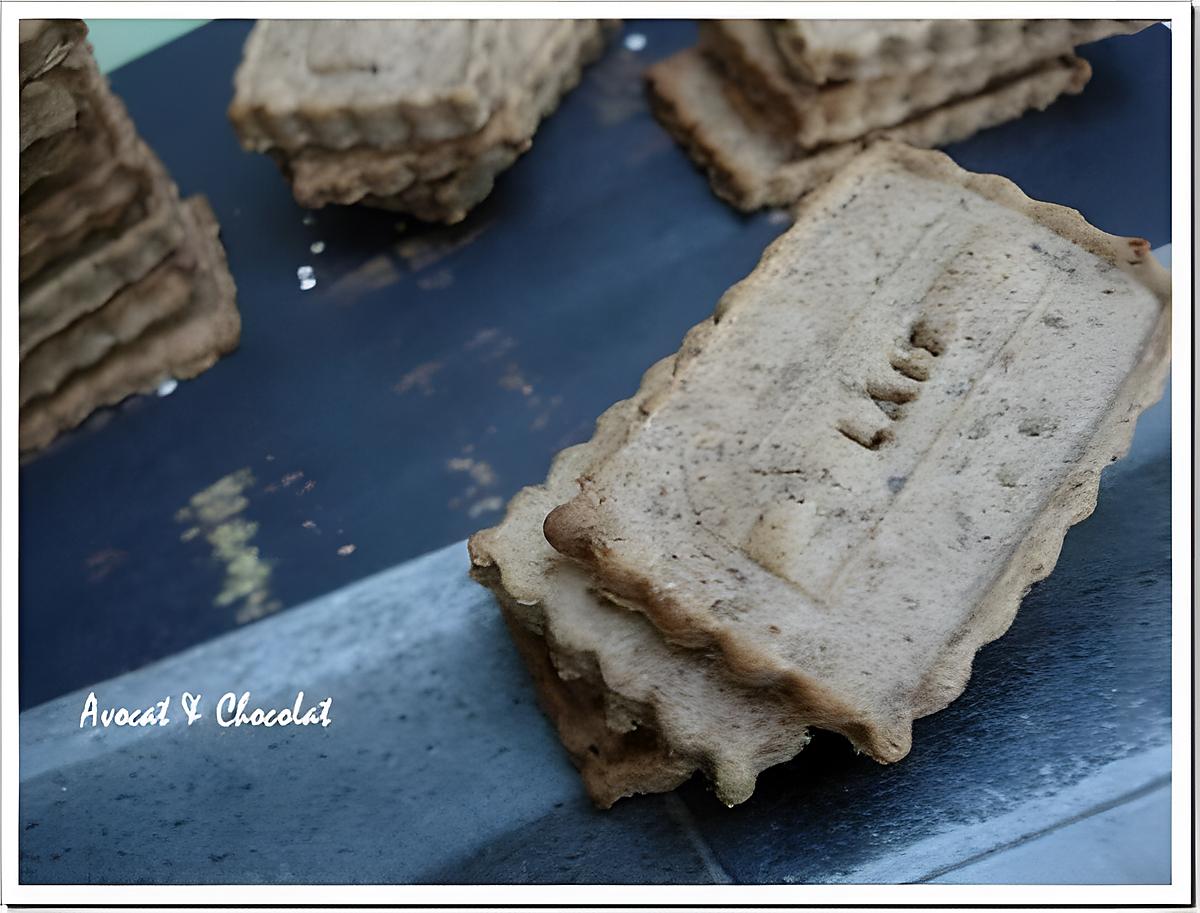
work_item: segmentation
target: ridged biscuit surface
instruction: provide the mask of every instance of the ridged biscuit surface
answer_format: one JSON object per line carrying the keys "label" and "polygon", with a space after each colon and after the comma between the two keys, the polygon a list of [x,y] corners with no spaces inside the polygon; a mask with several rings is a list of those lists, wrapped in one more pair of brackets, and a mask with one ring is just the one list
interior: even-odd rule
{"label": "ridged biscuit surface", "polygon": [[990,85],[977,94],[954,100],[894,126],[845,142],[829,144],[804,152],[760,119],[760,114],[735,85],[724,79],[699,50],[691,47],[652,66],[647,73],[655,115],[707,173],[715,193],[739,208],[748,211],[767,206],[788,206],[824,182],[870,142],[883,137],[927,148],[965,139],[976,132],[1016,118],[1033,109],[1043,109],[1061,95],[1079,93],[1090,77],[1090,67],[1082,58],[1055,58],[1028,71]]}
{"label": "ridged biscuit surface", "polygon": [[643,416],[622,447],[581,479],[581,492],[546,518],[545,537],[560,553],[574,559],[602,593],[645,614],[674,645],[719,653],[726,670],[744,683],[784,690],[802,715],[838,732],[880,761],[895,761],[909,752],[912,720],[942,708],[963,691],[976,649],[1005,632],[1026,589],[1053,569],[1065,531],[1094,508],[1100,471],[1127,449],[1138,414],[1160,396],[1169,360],[1170,280],[1140,239],[1116,238],[1090,227],[1076,211],[1030,200],[1004,178],[963,172],[942,154],[880,142],[801,206],[795,225],[770,247],[753,273],[724,296],[714,316],[687,334],[668,384],[644,402]]}
{"label": "ridged biscuit surface", "polygon": [[992,21],[992,39],[980,45],[968,59],[934,57],[928,66],[918,70],[817,86],[797,80],[788,68],[773,39],[771,23],[759,20],[714,20],[701,23],[701,45],[728,78],[732,79],[766,121],[773,123],[784,137],[804,149],[855,139],[871,131],[895,125],[952,100],[974,95],[1004,79],[1030,70],[1051,59],[1072,53],[1076,45],[1130,31],[1129,23],[1119,20],[1048,20],[1035,24],[1026,20]]}
{"label": "ridged biscuit surface", "polygon": [[585,574],[549,547],[541,530],[547,513],[576,491],[575,479],[601,464],[639,423],[641,405],[670,381],[673,359],[664,360],[647,373],[638,398],[615,404],[599,418],[592,440],[559,453],[544,484],[528,487],[513,497],[502,524],[473,536],[469,543],[476,578],[496,592],[545,706],[596,804],[606,807],[623,796],[671,789],[699,770],[707,774],[719,799],[732,806],[751,796],[758,772],[792,758],[807,742],[809,721],[784,699],[735,682],[718,664],[689,651],[668,645],[646,619],[597,595]]}
{"label": "ridged biscuit surface", "polygon": [[934,66],[950,67],[1003,58],[1007,54],[1020,53],[1022,45],[1040,43],[1049,35],[1066,35],[1070,47],[1115,34],[1135,32],[1150,25],[1153,20],[957,19],[908,20],[779,20],[771,22],[777,46],[796,78],[817,84],[833,81],[867,79],[921,71]]}

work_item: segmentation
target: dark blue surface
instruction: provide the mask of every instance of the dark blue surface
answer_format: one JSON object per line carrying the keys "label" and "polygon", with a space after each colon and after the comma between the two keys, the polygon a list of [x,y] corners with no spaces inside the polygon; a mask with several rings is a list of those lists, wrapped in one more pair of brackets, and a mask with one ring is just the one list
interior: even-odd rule
{"label": "dark blue surface", "polygon": [[[709,314],[723,290],[747,273],[783,224],[763,214],[746,219],[722,204],[646,110],[639,75],[646,64],[693,42],[694,25],[681,21],[628,24],[649,38],[640,55],[615,45],[538,132],[533,149],[499,180],[494,194],[459,227],[398,229],[396,216],[364,210],[321,210],[309,225],[270,161],[241,151],[224,114],[248,22],[215,22],[119,70],[111,81],[186,195],[202,191],[214,205],[238,289],[244,329],[240,350],[167,398],[139,397],[97,417],[20,469],[20,696],[23,709],[204,640],[235,626],[238,604],[217,604],[225,571],[202,538],[182,539],[187,526],[174,518],[194,494],[242,468],[254,474],[242,516],[255,526],[251,543],[270,570],[268,600],[285,608],[467,535],[497,518],[500,503],[523,485],[542,478],[555,451],[587,437],[598,413],[633,391],[644,368],[675,349],[687,328]],[[1006,174],[1033,196],[1075,206],[1106,231],[1145,236],[1156,246],[1169,241],[1169,32],[1159,26],[1084,49],[1096,73],[1085,93],[948,149],[965,167]],[[295,270],[306,263],[316,268],[317,288],[300,291]]]}
{"label": "dark blue surface", "polygon": [[1015,121],[945,148],[961,167],[977,171],[993,171],[1011,178],[1031,197],[1077,208],[1094,225],[1110,233],[1145,237],[1153,248],[1170,242],[1171,185],[1170,180],[1170,30],[1158,24],[1136,35],[1105,40],[1078,49],[1093,67],[1093,76],[1081,95],[1059,99],[1044,112],[1032,112]]}

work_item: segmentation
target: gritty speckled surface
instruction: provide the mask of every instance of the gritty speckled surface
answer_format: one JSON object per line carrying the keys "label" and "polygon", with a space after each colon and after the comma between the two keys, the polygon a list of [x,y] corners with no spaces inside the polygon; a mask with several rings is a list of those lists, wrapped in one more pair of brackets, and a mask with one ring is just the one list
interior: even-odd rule
{"label": "gritty speckled surface", "polygon": [[[966,692],[945,711],[915,722],[912,753],[903,762],[884,768],[852,753],[839,738],[821,734],[794,762],[763,775],[755,797],[731,817],[697,801],[698,823],[724,865],[742,879],[919,881],[954,863],[1050,823],[1170,779],[1170,501],[1169,402],[1163,400],[1144,415],[1129,457],[1104,472],[1096,514],[1068,532],[1056,571],[1029,592],[1007,634],[978,653]],[[1123,762],[1102,784],[1087,781],[1113,762]],[[916,851],[923,841],[945,831],[952,836]],[[1130,842],[1164,838],[1129,830]],[[1031,816],[1005,821],[1005,817],[1031,806]],[[1071,866],[1070,854],[1062,854],[1061,865]]]}
{"label": "gritty speckled surface", "polygon": [[[95,688],[101,705],[142,706],[185,690],[201,694],[206,716],[188,727],[180,710],[168,726],[142,730],[78,730],[85,691],[46,705],[22,717],[22,878],[29,882],[413,882],[465,878],[487,864],[499,865],[511,880],[707,880],[704,866],[658,801],[628,805],[613,816],[594,813],[533,699],[523,671],[488,595],[467,578],[465,549],[461,543],[317,602]],[[220,728],[211,716],[212,701],[227,690],[249,690],[262,706],[288,705],[301,688],[311,700],[333,695],[332,724],[325,729]]]}

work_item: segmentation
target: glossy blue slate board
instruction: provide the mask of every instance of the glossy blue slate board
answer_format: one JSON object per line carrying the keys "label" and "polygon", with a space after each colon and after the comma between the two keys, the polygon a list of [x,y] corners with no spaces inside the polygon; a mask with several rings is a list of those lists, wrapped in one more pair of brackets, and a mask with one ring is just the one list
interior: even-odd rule
{"label": "glossy blue slate board", "polygon": [[[762,775],[755,797],[732,811],[719,804],[696,778],[676,794],[624,800],[608,813],[593,810],[536,700],[489,594],[468,579],[466,551],[460,543],[94,688],[103,705],[145,706],[186,689],[203,694],[205,718],[188,728],[176,709],[169,727],[139,731],[78,729],[84,690],[21,715],[20,876],[25,883],[699,882],[722,881],[789,883],[955,881],[957,871],[997,883],[1110,881],[1097,859],[1113,858],[1130,884],[1169,878],[1169,820],[1161,812],[1170,777],[1170,404],[1165,400],[1145,413],[1130,456],[1104,473],[1098,511],[1069,533],[1057,571],[1028,596],[1009,634],[980,652],[968,690],[949,709],[917,723],[912,755],[889,768],[856,756],[842,738],[821,733],[796,760]],[[289,705],[299,688],[313,701],[334,696],[330,729],[221,729],[212,720],[212,703],[223,691],[245,689],[264,707]],[[1158,814],[1146,814],[1143,799],[1156,799]]]}
{"label": "glossy blue slate board", "polygon": [[[240,150],[223,114],[248,22],[224,21],[207,26],[114,73],[113,85],[186,194],[205,192],[217,213],[239,293],[244,325],[241,350],[164,400],[141,396],[103,413],[22,468],[20,487],[20,667],[22,708],[161,657],[234,627],[237,605],[216,605],[225,572],[202,540],[183,541],[175,514],[194,493],[245,467],[255,475],[243,518],[257,525],[253,545],[272,568],[269,599],[286,608],[466,535],[496,517],[495,507],[522,485],[541,478],[554,451],[584,438],[602,408],[633,391],[643,369],[675,348],[687,328],[707,315],[724,289],[748,272],[783,224],[763,214],[746,219],[724,206],[647,112],[639,80],[644,65],[694,41],[694,25],[681,21],[629,24],[649,38],[645,51],[636,55],[616,44],[540,130],[532,151],[501,178],[491,198],[456,229],[397,228],[395,216],[368,211],[325,210],[308,226],[270,162]],[[952,148],[968,167],[1008,174],[1036,195],[1079,207],[1101,227],[1162,243],[1170,238],[1167,164],[1169,33],[1159,26],[1085,49],[1097,72],[1087,92]],[[308,263],[316,269],[317,288],[301,292],[295,270]],[[466,457],[488,464],[475,483],[462,468]]]}

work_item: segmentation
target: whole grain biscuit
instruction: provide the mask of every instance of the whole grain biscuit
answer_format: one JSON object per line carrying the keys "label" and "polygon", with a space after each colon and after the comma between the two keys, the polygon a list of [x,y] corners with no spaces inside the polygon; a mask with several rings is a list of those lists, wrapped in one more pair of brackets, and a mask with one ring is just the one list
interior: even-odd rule
{"label": "whole grain biscuit", "polygon": [[290,152],[310,147],[337,150],[360,146],[390,150],[446,141],[477,133],[505,103],[513,81],[545,70],[562,38],[589,22],[585,20],[330,20],[322,21],[259,21],[247,41],[235,83],[235,97],[229,112],[245,148],[260,152],[275,148]]}
{"label": "whole grain biscuit", "polygon": [[73,252],[70,257],[39,273],[22,286],[19,304],[20,353],[22,357],[51,336],[85,315],[98,309],[124,287],[139,280],[175,251],[186,235],[177,188],[156,160],[150,159],[147,165],[157,170],[148,198],[141,202],[145,216],[125,231],[114,236],[102,234]]}
{"label": "whole grain biscuit", "polygon": [[97,408],[115,404],[133,393],[153,391],[163,380],[193,378],[236,347],[240,333],[240,318],[236,305],[236,292],[219,238],[219,227],[205,199],[195,196],[179,204],[179,217],[197,262],[192,277],[190,298],[185,308],[173,318],[160,321],[134,339],[112,348],[99,362],[74,373],[51,394],[35,398],[22,407],[19,419],[19,445],[22,452],[41,449],[63,431],[75,427]]}
{"label": "whole grain biscuit", "polygon": [[1063,93],[1078,94],[1090,77],[1090,66],[1079,57],[1056,58],[1022,74],[1001,81],[972,96],[957,99],[891,127],[848,142],[834,143],[803,153],[758,119],[755,107],[742,98],[738,87],[723,79],[698,49],[689,48],[652,66],[647,72],[655,115],[707,173],[716,194],[746,212],[766,206],[784,206],[792,204],[827,179],[875,139],[891,139],[927,148],[964,139],[976,132],[1019,117],[1028,110],[1045,108]]}
{"label": "whole grain biscuit", "polygon": [[690,331],[675,361],[670,384],[644,401],[644,416],[620,448],[580,480],[581,492],[549,514],[544,529],[551,546],[578,562],[602,593],[646,615],[672,644],[719,653],[726,670],[743,682],[787,691],[799,715],[848,736],[858,748],[885,763],[909,751],[912,719],[940,710],[964,690],[975,650],[1005,632],[1025,591],[1054,567],[1066,530],[1093,510],[1101,469],[1126,451],[1139,413],[1160,396],[1169,364],[1170,280],[1142,240],[1104,235],[1073,210],[1030,200],[1003,177],[966,173],[942,154],[878,142],[800,206],[794,226],[771,246],[754,272],[724,295],[713,318]]}
{"label": "whole grain biscuit", "polygon": [[307,150],[279,163],[292,185],[294,197],[303,207],[316,208],[331,204],[348,205],[357,203],[407,213],[425,221],[452,224],[462,220],[470,210],[490,193],[497,175],[530,147],[530,140],[496,143],[466,159],[430,158],[367,149],[330,153],[320,150]]}
{"label": "whole grain biscuit", "polygon": [[83,20],[59,19],[21,19],[19,26],[19,78],[21,87],[52,69],[64,60],[74,48],[86,41],[87,28]]}
{"label": "whole grain biscuit", "polygon": [[1152,24],[1152,20],[958,19],[910,20],[774,20],[771,25],[779,51],[797,79],[817,84],[835,81],[871,79],[883,76],[920,72],[935,66],[952,67],[1020,51],[1023,44],[1038,44],[1051,35],[1069,34],[1070,47],[1111,35],[1136,32]]}
{"label": "whole grain biscuit", "polygon": [[497,110],[480,130],[464,137],[395,149],[384,149],[369,145],[337,150],[312,145],[293,152],[272,153],[291,183],[298,202],[309,207],[359,203],[406,212],[428,221],[457,222],[490,192],[496,175],[528,149],[539,122],[554,110],[563,95],[579,82],[583,67],[602,52],[607,26],[592,19],[559,23],[552,37],[540,46],[537,64],[509,76]]}
{"label": "whole grain biscuit", "polygon": [[132,164],[131,152],[137,141],[136,131],[122,103],[110,90],[106,78],[100,73],[87,45],[77,48],[70,56],[72,71],[71,97],[75,107],[75,125],[73,129],[61,131],[34,141],[21,151],[20,211],[23,215],[39,207],[43,201],[75,185],[116,160]]}
{"label": "whole grain biscuit", "polygon": [[33,143],[20,153],[18,192],[23,195],[41,180],[69,169],[88,146],[85,141],[74,129],[58,132]]}
{"label": "whole grain biscuit", "polygon": [[133,341],[156,324],[181,312],[189,304],[196,281],[195,275],[196,259],[190,248],[192,242],[187,240],[166,260],[141,279],[122,289],[100,308],[78,319],[34,348],[21,359],[19,382],[21,407],[37,397],[50,395],[75,373],[93,365],[114,349]]}
{"label": "whole grain biscuit", "polygon": [[783,138],[794,141],[802,150],[852,140],[879,128],[892,127],[951,100],[977,94],[1002,79],[1027,72],[1045,61],[1072,53],[1076,45],[1130,31],[1127,23],[1117,20],[1049,20],[1033,29],[1026,20],[1013,20],[1005,30],[999,20],[989,24],[997,30],[992,40],[981,44],[970,59],[948,63],[936,57],[925,69],[818,86],[796,80],[773,41],[771,23],[759,20],[713,20],[700,23],[701,46],[752,103],[764,120],[774,124]]}
{"label": "whole grain biscuit", "polygon": [[116,232],[134,222],[143,213],[139,204],[145,189],[145,175],[112,163],[98,172],[105,180],[89,181],[79,188],[77,198],[67,187],[35,212],[21,217],[19,233],[19,278],[22,283],[36,276],[38,272],[76,252],[96,234]]}
{"label": "whole grain biscuit", "polygon": [[799,714],[786,698],[736,683],[719,664],[691,651],[669,646],[645,618],[597,595],[586,576],[550,547],[541,531],[547,513],[575,491],[575,479],[603,463],[637,425],[645,400],[670,383],[673,360],[668,358],[648,371],[637,398],[617,403],[599,418],[592,440],[559,453],[543,485],[525,488],[512,499],[502,523],[474,535],[468,543],[476,578],[496,593],[543,700],[595,803],[605,808],[624,795],[670,790],[697,771],[705,772],[720,800],[731,806],[750,797],[758,772],[794,757],[807,743],[810,720]]}

